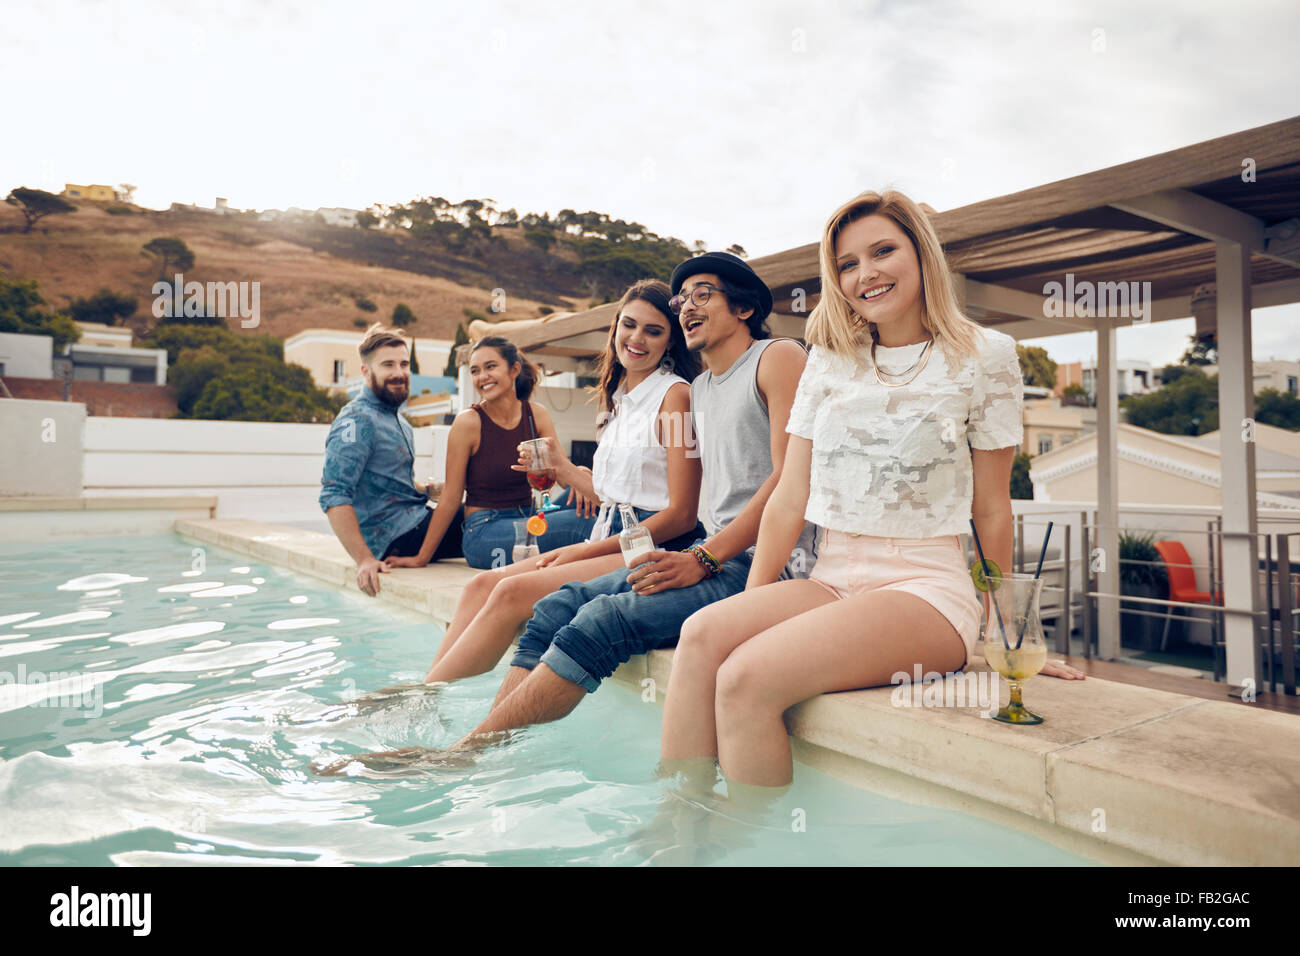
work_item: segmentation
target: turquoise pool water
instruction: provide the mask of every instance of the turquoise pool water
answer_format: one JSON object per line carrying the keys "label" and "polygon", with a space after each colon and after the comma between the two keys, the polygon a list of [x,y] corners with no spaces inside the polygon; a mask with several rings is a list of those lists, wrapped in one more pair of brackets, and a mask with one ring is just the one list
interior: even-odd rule
{"label": "turquoise pool water", "polygon": [[654,778],[662,709],[625,686],[609,683],[561,722],[528,730],[507,745],[486,750],[470,764],[396,779],[320,778],[308,769],[313,758],[411,745],[446,746],[472,728],[489,707],[506,668],[362,715],[343,704],[368,689],[421,678],[442,633],[428,619],[228,553],[165,536],[6,547],[0,563],[0,858],[2,865],[299,864],[626,864],[657,863],[915,865],[1075,865],[1089,862],[1030,836],[964,814],[916,806],[867,793],[800,765],[788,795],[757,825],[675,798],[669,783]]}

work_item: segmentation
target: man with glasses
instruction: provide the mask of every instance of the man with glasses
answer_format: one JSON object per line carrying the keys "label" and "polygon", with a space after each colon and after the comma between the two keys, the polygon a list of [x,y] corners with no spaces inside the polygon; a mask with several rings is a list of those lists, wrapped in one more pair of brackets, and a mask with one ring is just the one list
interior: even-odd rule
{"label": "man with glasses", "polygon": [[[630,656],[675,645],[683,622],[698,609],[744,590],[764,506],[777,483],[787,441],[785,427],[805,360],[803,348],[793,340],[772,340],[764,324],[773,302],[771,291],[744,261],[727,253],[709,252],[681,263],[672,275],[673,302],[689,348],[700,353],[705,369],[691,385],[692,422],[702,464],[707,522],[717,531],[684,552],[653,551],[630,571],[621,569],[586,582],[571,582],[537,604],[488,717],[455,747],[473,746],[486,735],[562,718]],[[419,761],[428,751],[410,748],[354,758],[376,769]],[[807,524],[784,574],[805,576],[810,569],[814,527]]]}

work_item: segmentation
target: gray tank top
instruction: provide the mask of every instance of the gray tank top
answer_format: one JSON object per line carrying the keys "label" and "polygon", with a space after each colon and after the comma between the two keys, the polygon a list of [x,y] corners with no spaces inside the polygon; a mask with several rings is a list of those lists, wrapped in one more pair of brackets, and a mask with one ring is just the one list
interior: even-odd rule
{"label": "gray tank top", "polygon": [[[737,517],[774,470],[770,453],[770,429],[768,409],[757,383],[757,373],[761,355],[776,339],[756,340],[722,375],[714,375],[706,369],[691,383],[691,408],[703,473],[702,496],[707,523],[714,534]],[[807,577],[815,561],[816,525],[806,523],[783,576]]]}

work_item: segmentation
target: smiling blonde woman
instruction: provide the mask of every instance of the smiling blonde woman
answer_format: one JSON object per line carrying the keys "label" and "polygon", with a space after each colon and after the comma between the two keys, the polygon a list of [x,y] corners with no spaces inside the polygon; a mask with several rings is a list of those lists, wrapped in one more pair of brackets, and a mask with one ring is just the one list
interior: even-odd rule
{"label": "smiling blonde woman", "polygon": [[[756,553],[744,592],[698,611],[683,625],[666,699],[662,746],[665,769],[695,770],[716,758],[729,782],[779,788],[792,779],[791,748],[782,716],[788,707],[822,693],[887,684],[896,672],[961,670],[974,652],[981,610],[957,537],[974,520],[987,555],[1003,567],[1011,566],[1010,468],[1022,431],[1022,382],[1013,339],[977,325],[959,312],[940,242],[924,213],[906,195],[865,193],[838,208],[824,228],[820,250],[821,298],[805,330],[811,350],[788,421],[789,445],[777,487],[763,511]],[[822,528],[816,564],[809,580],[777,580],[806,519]],[[1068,666],[1051,664],[1042,673],[1065,677],[1083,676]]]}

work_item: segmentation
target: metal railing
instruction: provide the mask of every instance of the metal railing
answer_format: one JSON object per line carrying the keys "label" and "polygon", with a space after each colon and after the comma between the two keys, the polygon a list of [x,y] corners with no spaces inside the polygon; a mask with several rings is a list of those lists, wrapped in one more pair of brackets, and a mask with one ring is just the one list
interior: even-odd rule
{"label": "metal railing", "polygon": [[[1043,585],[1044,621],[1054,620],[1052,642],[1057,653],[1070,654],[1071,635],[1078,624],[1084,658],[1097,656],[1099,634],[1097,612],[1099,598],[1120,601],[1120,619],[1147,618],[1166,622],[1159,643],[1163,651],[1175,617],[1186,627],[1209,627],[1211,668],[1214,681],[1223,681],[1226,674],[1225,621],[1232,615],[1250,615],[1256,636],[1254,667],[1259,689],[1296,695],[1297,642],[1300,637],[1300,540],[1300,530],[1250,534],[1260,562],[1254,585],[1264,591],[1256,609],[1226,606],[1223,577],[1223,538],[1242,538],[1242,534],[1223,531],[1221,515],[1207,519],[1203,530],[1122,526],[1121,533],[1153,533],[1158,540],[1179,540],[1185,543],[1204,534],[1204,560],[1181,564],[1207,583],[1208,604],[1125,593],[1113,594],[1099,590],[1099,569],[1091,559],[1098,526],[1096,511],[1063,509],[1015,515],[1013,559],[1016,572],[1033,572],[1038,549],[1031,556],[1026,549],[1026,527],[1046,527],[1046,521],[1032,520],[1067,513],[1071,520],[1058,524],[1051,541],[1061,543],[1061,555],[1043,563],[1044,576],[1061,581]],[[1144,566],[1166,568],[1165,562],[1121,558],[1117,567]],[[1124,514],[1170,516],[1170,512],[1124,508]],[[1270,519],[1267,524],[1289,526],[1300,519]],[[1080,549],[1076,556],[1072,550],[1077,520]],[[1048,595],[1060,595],[1060,604],[1049,604]],[[1072,569],[1076,561],[1081,565],[1077,579]]]}

